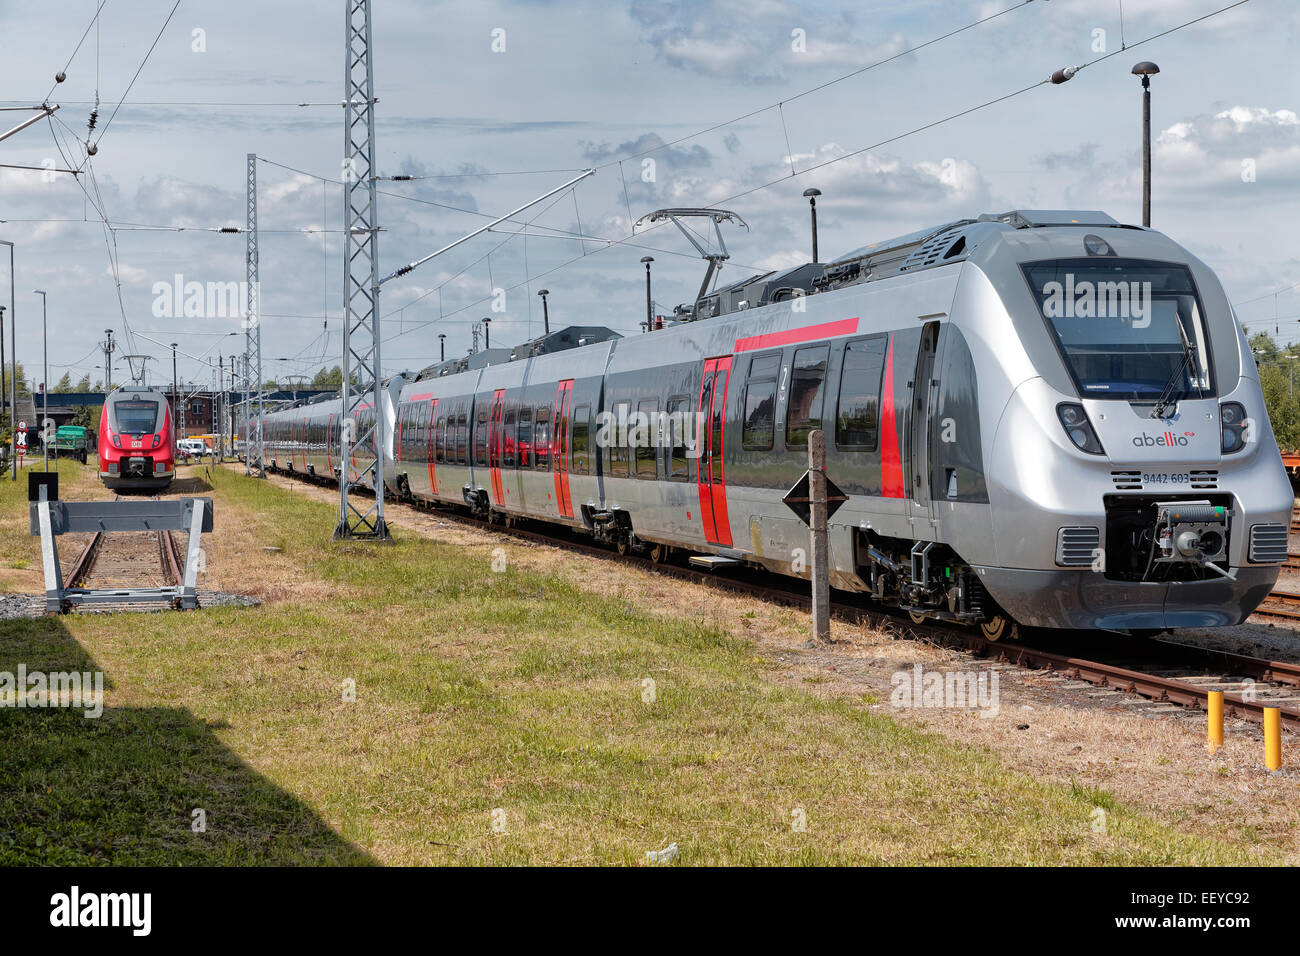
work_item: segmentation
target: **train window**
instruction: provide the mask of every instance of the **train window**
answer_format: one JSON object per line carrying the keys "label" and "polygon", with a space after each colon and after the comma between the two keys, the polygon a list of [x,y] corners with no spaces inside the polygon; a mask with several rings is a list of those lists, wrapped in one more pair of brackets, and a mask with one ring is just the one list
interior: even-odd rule
{"label": "train window", "polygon": [[549,470],[551,449],[550,445],[551,435],[550,410],[549,406],[540,406],[536,411],[534,429],[534,467],[543,470]]}
{"label": "train window", "polygon": [[530,468],[532,464],[533,431],[532,422],[532,408],[523,406],[519,411],[517,430],[518,464],[520,468]]}
{"label": "train window", "polygon": [[155,432],[159,406],[158,401],[136,400],[119,400],[110,403],[111,413],[110,428],[118,433],[135,435]]}
{"label": "train window", "polygon": [[636,477],[654,480],[657,476],[658,400],[646,400],[639,403],[637,414],[629,430],[629,444],[634,450]]}
{"label": "train window", "polygon": [[758,450],[769,450],[773,447],[774,437],[774,420],[776,389],[776,381],[748,383],[746,389],[742,438],[742,445],[745,449]]}
{"label": "train window", "polygon": [[516,408],[512,405],[505,408],[502,416],[500,428],[501,442],[501,463],[503,467],[514,467],[514,458],[515,440],[514,436],[516,424]]}
{"label": "train window", "polygon": [[572,445],[573,457],[572,472],[576,474],[588,474],[590,470],[590,407],[584,404],[576,408],[573,413],[573,422]]}
{"label": "train window", "polygon": [[435,458],[437,463],[441,463],[445,461],[446,427],[446,416],[439,416],[436,422],[435,427],[434,441],[435,445]]}
{"label": "train window", "polygon": [[469,464],[469,420],[466,411],[461,411],[457,416],[456,443],[456,461],[460,464]]}
{"label": "train window", "polygon": [[487,466],[487,452],[489,432],[488,414],[486,410],[478,411],[474,441],[474,463],[479,466]]}
{"label": "train window", "polygon": [[690,413],[689,399],[685,397],[675,397],[668,400],[666,423],[670,433],[665,440],[668,447],[668,479],[673,480],[687,480],[689,476],[689,460],[687,452],[687,441],[691,428],[692,417]]}
{"label": "train window", "polygon": [[1211,397],[1215,394],[1208,331],[1192,274],[1185,265],[1109,256],[1034,261],[1021,266],[1061,356],[1081,396],[1102,400],[1147,401]]}
{"label": "train window", "polygon": [[757,356],[752,359],[748,377],[750,381],[756,381],[777,380],[780,365],[781,353],[775,352]]}
{"label": "train window", "polygon": [[427,442],[428,424],[432,409],[427,405],[422,405],[417,407],[412,428],[412,453],[411,457],[413,461],[425,462],[429,461],[429,451]]}
{"label": "train window", "polygon": [[881,335],[849,342],[845,346],[839,392],[836,425],[836,443],[839,448],[872,451],[878,446],[878,412],[882,376],[888,340],[887,336]]}
{"label": "train window", "polygon": [[611,414],[611,421],[607,436],[608,445],[610,452],[610,465],[609,472],[611,476],[616,474],[623,476],[628,475],[629,461],[627,440],[628,436],[628,417],[630,405],[626,402],[621,402],[614,405]]}
{"label": "train window", "polygon": [[786,444],[788,448],[806,445],[809,431],[822,428],[822,399],[829,355],[829,345],[797,349],[794,356],[786,429]]}
{"label": "train window", "polygon": [[745,393],[742,429],[742,447],[751,450],[770,450],[773,446],[777,380],[780,367],[781,354],[777,352],[754,357],[751,361]]}

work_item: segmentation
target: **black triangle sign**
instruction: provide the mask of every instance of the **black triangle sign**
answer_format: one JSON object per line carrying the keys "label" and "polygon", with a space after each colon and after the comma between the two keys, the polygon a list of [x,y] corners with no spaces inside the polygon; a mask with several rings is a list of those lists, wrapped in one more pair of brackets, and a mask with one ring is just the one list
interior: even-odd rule
{"label": "black triangle sign", "polygon": [[[806,526],[810,524],[810,473],[806,472],[787,493],[782,500]],[[828,520],[848,499],[846,495],[830,478],[826,476],[827,516]]]}

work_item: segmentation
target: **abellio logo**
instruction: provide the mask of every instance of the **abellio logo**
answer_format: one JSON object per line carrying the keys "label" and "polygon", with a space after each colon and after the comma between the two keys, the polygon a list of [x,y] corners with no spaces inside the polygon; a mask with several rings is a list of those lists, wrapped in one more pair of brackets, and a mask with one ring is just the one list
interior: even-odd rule
{"label": "abellio logo", "polygon": [[1186,432],[1182,435],[1176,435],[1169,430],[1156,436],[1144,433],[1133,437],[1133,444],[1137,447],[1183,447],[1189,445],[1189,437],[1194,437],[1194,432]]}

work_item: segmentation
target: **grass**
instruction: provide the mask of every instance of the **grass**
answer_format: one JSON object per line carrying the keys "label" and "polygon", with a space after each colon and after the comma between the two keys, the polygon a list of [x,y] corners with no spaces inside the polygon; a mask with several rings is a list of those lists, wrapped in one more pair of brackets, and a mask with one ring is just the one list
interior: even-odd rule
{"label": "grass", "polygon": [[[243,571],[251,579],[284,574],[317,598],[286,597],[255,609],[214,609],[186,615],[91,616],[0,624],[0,670],[103,668],[108,680],[105,715],[97,722],[66,711],[0,710],[0,863],[518,863],[638,864],[646,852],[677,842],[685,864],[1228,864],[1276,860],[1275,851],[1189,836],[1092,787],[1051,785],[1010,769],[987,751],[958,745],[872,709],[874,698],[839,699],[774,680],[775,667],[747,642],[695,619],[651,616],[625,602],[509,563],[502,574],[491,571],[493,545],[454,547],[405,534],[388,547],[329,542],[335,509],[220,469],[211,478],[219,529],[255,528]],[[1106,832],[1091,832],[1093,808],[1105,809]],[[12,546],[8,520],[0,522],[0,556]],[[191,830],[193,809],[206,811],[206,833]],[[0,482],[0,506],[8,516],[13,490]],[[798,809],[807,817],[806,833],[791,828]]]}

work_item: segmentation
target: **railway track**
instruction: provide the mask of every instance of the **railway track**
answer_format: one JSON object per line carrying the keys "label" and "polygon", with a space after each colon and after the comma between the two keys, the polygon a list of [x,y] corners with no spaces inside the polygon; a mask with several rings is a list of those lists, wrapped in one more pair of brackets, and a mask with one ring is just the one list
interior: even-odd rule
{"label": "railway track", "polygon": [[[111,591],[121,589],[125,595],[126,589],[181,585],[183,579],[183,563],[177,543],[171,531],[143,532],[116,532],[110,535],[101,531],[95,533],[65,575],[65,587]],[[95,611],[140,610],[140,604],[94,604]]]}
{"label": "railway track", "polygon": [[1255,615],[1264,618],[1272,618],[1291,621],[1300,621],[1300,594],[1286,591],[1272,591],[1256,611]]}
{"label": "railway track", "polygon": [[[1278,707],[1284,727],[1300,734],[1300,664],[1219,651],[1162,639],[1087,633],[1088,646],[1099,659],[1077,657],[1066,646],[1072,639],[1077,647],[1080,632],[1052,636],[1050,631],[1016,642],[991,642],[972,629],[935,622],[914,622],[902,612],[890,612],[857,595],[832,591],[832,617],[855,625],[888,625],[919,638],[980,657],[1168,705],[1203,711],[1208,707],[1209,691],[1224,691],[1224,715],[1262,723],[1265,707]],[[603,559],[635,564],[651,571],[788,606],[809,607],[812,600],[795,579],[750,568],[742,579],[654,557],[630,553],[620,554],[564,529],[549,529],[546,534],[513,524],[504,525],[419,501],[395,501],[395,506],[435,515],[450,522]],[[1300,595],[1275,591],[1256,614],[1300,621]]]}

